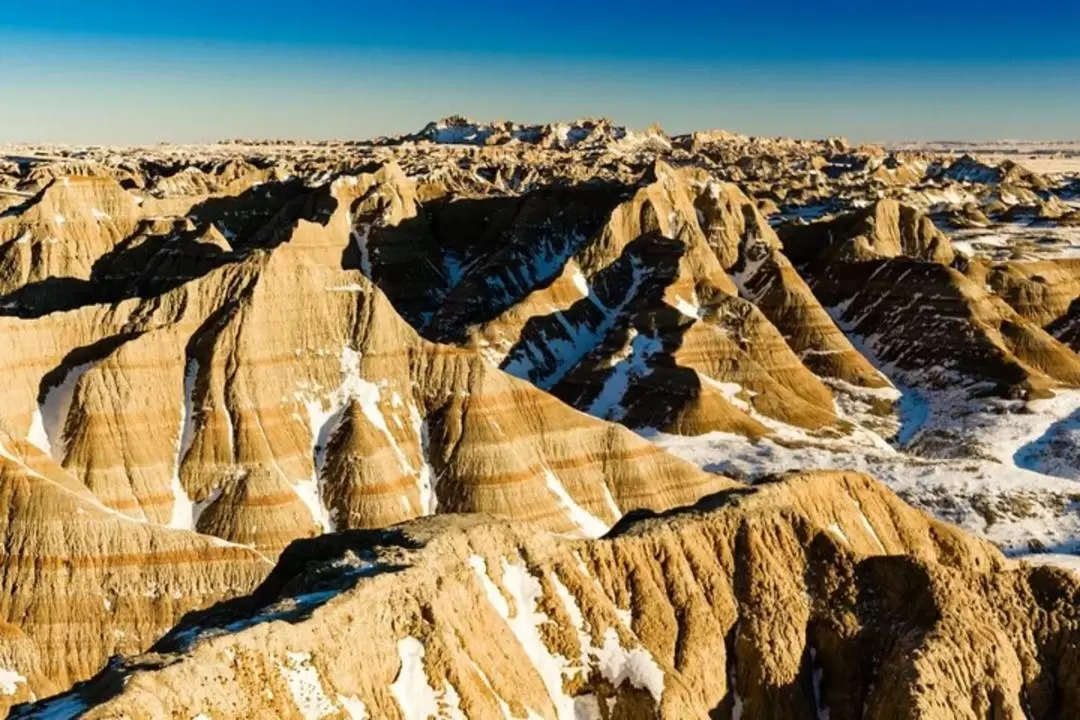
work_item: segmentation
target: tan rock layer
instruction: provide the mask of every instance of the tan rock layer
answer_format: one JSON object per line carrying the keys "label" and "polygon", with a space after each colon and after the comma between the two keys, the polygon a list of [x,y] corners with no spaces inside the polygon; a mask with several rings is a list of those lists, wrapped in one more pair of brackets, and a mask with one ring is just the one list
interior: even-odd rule
{"label": "tan rock layer", "polygon": [[144,718],[203,713],[216,718],[274,717],[334,716],[407,717],[453,710],[465,717],[730,717],[812,718],[827,711],[831,717],[1044,718],[1068,716],[1080,710],[1079,581],[1064,571],[1013,565],[987,544],[925,517],[865,475],[809,472],[752,489],[727,491],[692,509],[624,524],[607,539],[577,542],[528,535],[478,518],[447,517],[378,533],[352,533],[296,544],[256,595],[180,626],[150,654],[120,663],[78,693],[53,702],[92,704],[85,718]]}

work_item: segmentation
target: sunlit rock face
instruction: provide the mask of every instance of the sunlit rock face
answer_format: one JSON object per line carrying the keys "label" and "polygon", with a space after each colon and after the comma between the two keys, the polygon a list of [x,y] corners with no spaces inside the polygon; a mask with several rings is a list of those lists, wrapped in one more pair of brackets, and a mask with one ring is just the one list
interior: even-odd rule
{"label": "sunlit rock face", "polygon": [[[1070,707],[1074,588],[1065,574],[1014,568],[989,546],[907,507],[906,502],[987,539],[1007,554],[1067,564],[1080,545],[1075,483],[1080,477],[1080,409],[1076,266],[1080,180],[1046,160],[1029,168],[988,149],[856,147],[846,142],[754,138],[717,131],[674,137],[594,119],[538,126],[449,118],[407,135],[357,143],[245,142],[132,149],[19,147],[0,158],[0,476],[5,597],[0,606],[0,708],[67,690],[121,656],[93,685],[58,701],[100,716],[529,717],[845,716],[863,707],[938,717],[1048,717]],[[760,485],[778,471],[836,470]],[[639,515],[695,505],[698,509],[644,522]],[[183,616],[240,597],[205,616]]]}

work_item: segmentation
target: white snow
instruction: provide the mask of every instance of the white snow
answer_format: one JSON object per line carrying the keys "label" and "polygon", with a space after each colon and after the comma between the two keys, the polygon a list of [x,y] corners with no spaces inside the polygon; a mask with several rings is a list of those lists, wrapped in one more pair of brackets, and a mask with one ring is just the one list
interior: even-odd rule
{"label": "white snow", "polygon": [[1028,220],[1018,220],[1010,222],[995,223],[988,227],[949,229],[948,234],[955,250],[966,255],[1001,261],[1020,258],[1027,259],[1050,258],[1058,259],[1080,257],[1080,228],[1060,225],[1054,225]]}
{"label": "white snow", "polygon": [[812,674],[813,692],[817,720],[829,720],[830,714],[829,710],[825,704],[824,696],[821,687],[824,669],[816,665],[816,659],[817,653],[815,648],[810,648]]}
{"label": "white snow", "polygon": [[426,720],[430,717],[438,716],[439,710],[438,694],[430,685],[423,664],[423,659],[425,652],[423,644],[415,638],[407,637],[399,641],[398,646],[401,668],[397,677],[391,687],[391,691],[406,720]]}
{"label": "white snow", "polygon": [[608,628],[605,632],[603,646],[600,650],[598,660],[601,674],[616,687],[627,681],[636,688],[647,690],[659,704],[664,688],[664,674],[650,654],[644,648],[636,647],[629,650],[623,647],[614,628]]}
{"label": "white snow", "polygon": [[293,490],[307,508],[318,525],[326,532],[333,532],[335,528],[331,513],[322,496],[322,482],[315,478],[309,478],[296,481],[293,485]]}
{"label": "white snow", "polygon": [[653,356],[663,351],[663,343],[659,338],[637,333],[636,330],[630,329],[630,341],[625,351],[612,368],[601,389],[587,411],[592,416],[617,421],[625,418],[626,410],[621,403],[632,382],[639,380],[652,372],[649,362]]}
{"label": "white snow", "polygon": [[547,488],[558,498],[570,519],[580,530],[585,537],[596,538],[606,534],[610,527],[601,520],[587,511],[575,502],[559,479],[552,471],[545,469],[545,479]]}
{"label": "white snow", "polygon": [[317,670],[311,663],[311,654],[304,652],[287,652],[285,661],[278,663],[279,670],[288,687],[293,701],[305,720],[319,720],[324,717],[338,714],[338,709],[326,694]]}
{"label": "white snow", "polygon": [[[909,501],[943,519],[988,538],[1009,554],[1019,555],[1043,548],[1056,552],[1080,552],[1080,517],[1069,509],[1080,487],[1080,446],[1073,453],[1055,445],[1052,452],[1046,450],[1058,427],[1069,427],[1074,415],[1080,414],[1080,391],[1060,391],[1054,398],[1030,401],[970,400],[966,390],[926,392],[905,391],[901,408],[908,415],[898,437],[905,443],[939,430],[960,434],[949,446],[967,447],[972,456],[956,458],[925,457],[896,449],[863,427],[847,438],[814,437],[791,428],[776,427],[779,436],[752,442],[740,436],[714,432],[694,438],[642,432],[658,445],[708,470],[750,479],[796,469],[835,468],[862,471],[882,480]],[[862,515],[867,534],[881,543],[870,522]],[[787,438],[798,439],[796,446],[784,446]]]}
{"label": "white snow", "polygon": [[572,281],[583,297],[590,297],[591,293],[590,288],[586,279],[580,270],[575,268],[571,276]]}
{"label": "white snow", "polygon": [[49,435],[44,426],[44,422],[40,407],[33,412],[31,419],[31,425],[28,432],[27,439],[29,442],[51,456],[53,455],[52,447],[50,442]]}
{"label": "white snow", "polygon": [[438,510],[438,499],[436,488],[438,479],[428,460],[429,454],[429,428],[428,421],[421,417],[415,404],[410,402],[408,407],[411,425],[419,440],[421,466],[417,475],[418,491],[422,514],[435,514]]}
{"label": "white snow", "polygon": [[314,470],[312,478],[296,479],[294,488],[301,500],[305,502],[314,519],[327,531],[334,531],[335,524],[329,509],[325,504],[322,491],[323,471],[326,447],[340,422],[342,413],[352,400],[358,403],[365,417],[375,428],[383,433],[396,456],[403,471],[414,476],[422,476],[423,472],[412,467],[393,434],[380,407],[381,392],[379,386],[363,378],[360,369],[361,353],[345,345],[340,352],[340,366],[341,380],[339,386],[329,393],[319,393],[310,388],[296,394],[303,403],[308,416]]}
{"label": "white snow", "polygon": [[1070,571],[1080,576],[1080,555],[1070,555],[1051,553],[1035,554],[1027,555],[1021,558],[1025,562],[1034,565],[1048,565],[1062,568]]}
{"label": "white snow", "polygon": [[571,660],[551,652],[544,643],[540,628],[551,619],[538,609],[543,590],[538,578],[530,574],[524,565],[503,560],[503,587],[513,600],[515,614],[510,617],[508,604],[497,586],[488,574],[485,559],[474,555],[469,560],[492,606],[507,623],[542,680],[555,707],[558,718],[590,720],[601,717],[598,704],[592,695],[568,697],[563,688],[563,679],[587,675],[587,668],[596,668],[615,688],[628,681],[634,687],[647,690],[659,703],[664,687],[664,675],[647,650],[639,646],[628,649],[623,646],[615,628],[605,630],[603,645],[598,648],[593,645],[584,616],[574,596],[557,575],[549,575],[552,583],[577,633],[582,652],[580,656]]}
{"label": "white snow", "polygon": [[194,387],[198,371],[198,362],[194,359],[188,359],[185,366],[180,423],[175,448],[171,487],[174,500],[169,527],[191,530],[195,529],[194,503],[188,495],[180,479],[180,470],[183,459],[190,447],[194,435],[193,402]]}
{"label": "white snow", "polygon": [[880,539],[862,508],[861,504],[853,496],[848,498],[857,509],[860,516],[861,522],[868,535],[875,541],[881,551],[885,552],[886,548]]}
{"label": "white snow", "polygon": [[696,297],[691,301],[688,301],[681,297],[677,297],[675,305],[676,309],[685,316],[696,319],[700,318],[701,309]]}
{"label": "white snow", "polygon": [[17,684],[26,684],[26,678],[20,674],[12,670],[0,667],[0,694],[7,695],[14,695],[18,690]]}
{"label": "white snow", "polygon": [[[366,278],[372,278],[372,267],[368,242],[370,231],[370,227],[366,225],[352,230],[351,237],[359,253],[360,259],[360,269]],[[351,214],[350,216],[350,225],[351,223]]]}
{"label": "white snow", "polygon": [[339,703],[345,711],[350,720],[367,720],[367,712],[366,705],[359,699],[354,696],[347,696],[338,694],[337,698]]}
{"label": "white snow", "polygon": [[33,417],[31,429],[28,440],[53,457],[58,462],[62,462],[66,454],[65,424],[69,413],[76,386],[80,378],[88,371],[97,365],[97,360],[72,367],[58,385],[49,388]]}
{"label": "white snow", "polygon": [[[490,692],[494,697],[500,709],[501,715],[504,720],[510,720],[516,717],[506,702],[496,691],[489,678],[477,664],[470,658],[470,665]],[[534,717],[538,717],[526,706],[526,713],[529,720],[533,720]]]}
{"label": "white snow", "polygon": [[626,682],[637,688],[648,690],[659,704],[664,686],[664,675],[647,650],[641,647],[635,647],[628,650],[621,644],[616,630],[612,627],[605,629],[603,647],[597,648],[593,645],[591,636],[586,628],[585,619],[575,598],[554,572],[550,577],[553,585],[576,630],[582,650],[580,661],[583,666],[595,665],[603,677],[616,688]]}
{"label": "white snow", "polygon": [[540,626],[549,621],[548,616],[537,609],[537,603],[542,594],[540,582],[522,565],[509,563],[503,559],[503,584],[514,603],[514,616],[510,615],[509,606],[499,589],[488,575],[485,559],[474,555],[469,560],[483,587],[489,601],[498,614],[505,620],[541,679],[556,710],[559,720],[575,720],[575,702],[563,691],[563,674],[569,665],[567,659],[550,651],[545,644],[539,631]]}
{"label": "white snow", "polygon": [[398,675],[390,689],[406,720],[426,720],[430,718],[454,720],[464,720],[464,716],[460,709],[460,698],[455,688],[448,683],[442,692],[436,691],[430,684],[423,663],[425,652],[423,644],[415,638],[407,637],[399,641],[398,648],[401,665]]}
{"label": "white snow", "polygon": [[[623,300],[614,308],[606,308],[594,297],[590,295],[594,305],[601,311],[602,317],[596,326],[571,324],[565,317],[563,312],[556,310],[552,315],[561,325],[566,334],[559,337],[546,337],[540,346],[527,342],[521,344],[502,364],[502,369],[514,376],[528,380],[542,389],[550,389],[571,371],[611,330],[618,319],[633,300],[645,276],[645,268],[637,258],[631,258],[632,279],[623,296]],[[565,259],[557,256],[542,263],[543,267],[533,273],[540,278],[553,267],[557,269]]]}

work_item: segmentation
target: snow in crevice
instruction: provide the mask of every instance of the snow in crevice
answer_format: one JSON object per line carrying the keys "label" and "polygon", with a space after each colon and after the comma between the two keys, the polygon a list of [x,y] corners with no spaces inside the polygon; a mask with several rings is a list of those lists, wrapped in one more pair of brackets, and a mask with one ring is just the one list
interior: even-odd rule
{"label": "snow in crevice", "polygon": [[610,527],[601,520],[587,511],[575,502],[557,476],[552,471],[545,469],[545,486],[556,496],[570,519],[580,530],[583,536],[593,538],[599,537],[607,533]]}
{"label": "snow in crevice", "polygon": [[338,702],[350,720],[367,720],[368,717],[366,705],[358,698],[354,696],[339,695],[337,697]]}
{"label": "snow in crevice", "polygon": [[203,513],[221,497],[224,488],[220,486],[215,488],[201,501],[196,501],[192,503],[191,510],[191,529],[196,529],[200,518]]}
{"label": "snow in crevice", "polygon": [[609,511],[616,520],[616,521],[621,518],[623,514],[611,492],[610,488],[605,481],[601,486],[604,501]]}
{"label": "snow in crevice", "polygon": [[[484,671],[477,665],[475,661],[469,658],[470,664],[473,670],[487,689],[495,699],[500,709],[501,717],[505,720],[510,720],[516,717],[507,703],[496,691],[490,680]],[[526,709],[527,716],[531,719],[535,714],[527,708]]]}
{"label": "snow in crevice", "polygon": [[438,510],[437,484],[438,478],[429,462],[429,452],[430,442],[428,421],[420,416],[415,404],[409,403],[410,421],[415,434],[418,439],[421,465],[417,476],[418,492],[420,500],[422,514],[435,514]]}
{"label": "snow in crevice", "polygon": [[28,476],[49,483],[55,489],[74,498],[79,503],[84,503],[113,518],[120,521],[134,523],[142,523],[146,522],[145,518],[141,518],[129,516],[103,504],[95,496],[77,493],[68,487],[36,471],[9,451],[4,445],[0,442],[0,457],[13,463]]}
{"label": "snow in crevice", "polygon": [[27,439],[48,454],[61,464],[66,456],[66,443],[65,428],[77,384],[83,375],[97,365],[101,361],[93,361],[70,368],[60,383],[47,390],[32,418],[32,425]]}
{"label": "snow in crevice", "polygon": [[882,553],[887,551],[873,527],[871,523],[863,510],[862,506],[857,499],[849,495],[848,498],[853,504],[858,512],[863,527],[866,532],[875,542]]}
{"label": "snow in crevice", "polygon": [[502,363],[502,369],[515,377],[528,380],[542,389],[549,389],[562,380],[608,334],[633,300],[646,276],[644,264],[633,256],[630,260],[632,271],[632,278],[620,303],[612,308],[605,307],[589,294],[594,304],[601,311],[601,320],[595,327],[582,324],[570,324],[562,311],[556,310],[552,316],[562,327],[564,335],[557,337],[542,336],[539,346],[535,340],[524,339]]}
{"label": "snow in crevice", "polygon": [[681,314],[694,319],[700,319],[702,315],[702,310],[695,291],[689,301],[680,296],[676,298],[675,307]]}
{"label": "snow in crevice", "polygon": [[180,478],[180,472],[183,460],[190,448],[194,435],[194,398],[195,384],[198,373],[198,361],[190,357],[186,362],[184,377],[179,429],[175,449],[171,485],[174,501],[169,525],[174,528],[194,530],[196,521],[194,504],[184,488]]}
{"label": "snow in crevice", "polygon": [[342,348],[340,356],[340,385],[328,394],[316,393],[310,389],[297,393],[297,398],[302,401],[307,412],[309,429],[311,433],[311,452],[313,463],[313,476],[295,481],[294,489],[312,513],[312,517],[327,531],[333,531],[336,526],[330,511],[324,502],[323,481],[326,449],[350,402],[355,401],[368,421],[385,436],[403,471],[411,475],[417,475],[419,471],[412,466],[393,434],[380,407],[381,393],[379,386],[363,378],[360,369],[361,353],[346,346]]}
{"label": "snow in crevice", "polygon": [[604,678],[617,688],[626,682],[637,688],[647,690],[659,705],[664,687],[664,674],[648,651],[642,647],[624,648],[614,627],[605,629],[602,647],[595,647],[585,624],[584,616],[573,595],[554,572],[551,576],[552,583],[577,633],[582,652],[580,660],[582,666],[595,666]]}
{"label": "snow in crevice", "polygon": [[624,648],[615,628],[608,628],[603,635],[603,644],[597,648],[593,643],[580,607],[570,591],[554,573],[549,577],[577,633],[581,650],[580,656],[572,659],[551,652],[544,642],[539,628],[552,620],[537,608],[544,591],[539,579],[522,564],[502,560],[503,578],[502,588],[513,600],[514,614],[510,616],[510,608],[499,587],[489,576],[485,559],[474,555],[468,560],[484,589],[488,601],[507,624],[544,684],[560,719],[598,720],[601,716],[596,698],[592,695],[568,696],[563,687],[564,679],[578,678],[593,667],[616,688],[626,683],[649,692],[659,705],[664,687],[664,675],[647,650],[640,646]]}
{"label": "snow in crevice", "polygon": [[822,689],[822,681],[824,673],[824,668],[819,666],[816,661],[817,657],[817,653],[815,648],[811,647],[810,650],[812,674],[813,694],[817,720],[829,720],[830,714],[829,710],[825,703],[825,699]]}
{"label": "snow in crevice", "polygon": [[579,268],[575,268],[571,275],[571,280],[583,297],[591,297],[592,293],[587,280]]}
{"label": "snow in crevice", "polygon": [[649,363],[652,357],[663,351],[663,342],[659,338],[638,333],[635,329],[630,328],[628,348],[617,359],[599,392],[587,410],[588,414],[599,418],[618,421],[625,417],[626,409],[621,403],[632,383],[652,373]]}
{"label": "snow in crevice", "polygon": [[0,695],[14,695],[18,690],[18,685],[27,683],[26,678],[14,670],[0,667]]}
{"label": "snow in crevice", "polygon": [[351,238],[359,254],[360,264],[360,269],[364,276],[368,278],[373,278],[369,244],[370,226],[365,225],[354,229],[351,234]]}
{"label": "snow in crevice", "polygon": [[763,288],[756,292],[750,291],[747,286],[754,278],[771,255],[771,249],[765,241],[758,238],[751,238],[746,241],[742,260],[743,264],[738,271],[731,273],[731,279],[736,286],[741,297],[753,301],[757,301],[767,288]]}
{"label": "snow in crevice", "polygon": [[839,525],[840,524],[833,522],[828,527],[829,532],[833,534],[837,539],[850,546],[850,542]]}
{"label": "snow in crevice", "polygon": [[326,694],[317,670],[311,663],[311,653],[288,652],[284,662],[277,663],[279,670],[289,690],[291,698],[305,720],[320,720],[325,717],[339,715],[339,710]]}
{"label": "snow in crevice", "polygon": [[568,696],[563,689],[563,676],[569,665],[567,659],[550,651],[544,642],[539,627],[550,620],[546,614],[537,610],[537,603],[542,594],[540,582],[522,565],[510,563],[503,559],[503,587],[514,602],[514,614],[510,615],[510,607],[499,588],[488,574],[485,559],[475,555],[468,558],[485,592],[485,596],[498,614],[504,619],[543,683],[554,706],[559,720],[575,720],[575,700]]}
{"label": "snow in crevice", "polygon": [[426,673],[423,660],[425,655],[424,645],[417,638],[407,637],[398,641],[398,648],[401,665],[398,675],[389,689],[406,720],[426,720],[433,717],[439,720],[464,720],[464,715],[460,708],[460,698],[455,688],[449,682],[441,692],[432,687]]}
{"label": "snow in crevice", "polygon": [[[667,450],[706,469],[748,479],[795,470],[829,468],[862,471],[884,482],[911,504],[984,537],[1013,557],[1043,550],[1060,553],[1080,552],[1080,516],[1070,509],[1078,487],[1070,477],[1080,480],[1080,435],[1059,434],[1051,444],[1046,437],[1052,427],[1067,427],[1074,412],[1080,417],[1080,391],[1060,389],[1052,398],[1027,401],[978,396],[979,387],[943,368],[930,368],[921,373],[905,372],[875,361],[873,340],[848,335],[854,344],[894,386],[877,390],[844,388],[836,380],[828,383],[844,401],[837,400],[838,411],[856,409],[847,396],[866,395],[863,405],[868,408],[875,397],[899,401],[892,417],[840,415],[855,425],[846,437],[818,437],[753,414],[776,434],[753,442],[731,433],[710,433],[692,438],[645,432],[639,433]],[[868,518],[862,526],[876,544],[881,542]],[[787,439],[800,441],[798,450],[783,446]],[[850,332],[850,325],[837,321],[841,328]]]}

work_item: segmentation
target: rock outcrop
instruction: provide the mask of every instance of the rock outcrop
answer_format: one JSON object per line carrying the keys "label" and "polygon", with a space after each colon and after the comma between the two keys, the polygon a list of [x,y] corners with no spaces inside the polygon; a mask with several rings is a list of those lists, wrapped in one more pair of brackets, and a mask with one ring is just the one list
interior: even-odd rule
{"label": "rock outcrop", "polygon": [[[36,712],[97,717],[376,716],[822,717],[1056,717],[1076,711],[1076,584],[1052,569],[1015,568],[988,545],[928,519],[864,476],[838,472],[767,481],[777,470],[830,466],[875,473],[908,501],[984,536],[1011,554],[1044,552],[1064,563],[1080,546],[1074,479],[1080,476],[1080,286],[1075,283],[1079,181],[1033,152],[1024,164],[963,146],[889,148],[710,132],[671,137],[655,126],[639,133],[601,119],[532,126],[452,117],[406,135],[362,142],[244,141],[131,149],[5,146],[0,158],[0,548],[0,709],[64,690],[100,671],[98,679]],[[708,497],[697,509],[644,519]]]}
{"label": "rock outcrop", "polygon": [[121,661],[75,692],[14,713],[14,717],[42,716],[54,708],[77,708],[87,718],[151,718],[198,714],[216,718],[275,717],[723,717],[810,718],[814,717],[1053,718],[1078,712],[1079,580],[1060,570],[1015,566],[986,544],[914,511],[880,485],[859,474],[807,473],[713,496],[694,507],[624,522],[603,540],[574,541],[524,534],[510,526],[456,515],[376,532],[353,532],[295,544],[255,594],[186,620],[145,655]]}

